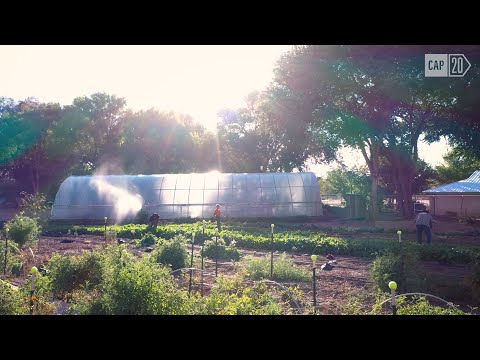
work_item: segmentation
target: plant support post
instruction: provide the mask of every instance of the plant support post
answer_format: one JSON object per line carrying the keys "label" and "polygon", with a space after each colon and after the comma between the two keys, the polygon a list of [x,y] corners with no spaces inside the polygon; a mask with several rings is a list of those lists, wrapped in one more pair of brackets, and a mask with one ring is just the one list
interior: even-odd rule
{"label": "plant support post", "polygon": [[30,315],[33,315],[34,305],[35,297],[34,295],[35,291],[36,275],[38,272],[38,270],[34,265],[31,269],[31,275],[32,273],[31,281],[30,300],[30,304],[29,302],[30,308]]}
{"label": "plant support post", "polygon": [[190,295],[192,284],[192,277],[193,269],[192,271],[193,265],[193,259],[194,245],[195,233],[193,233],[192,238],[191,256],[190,269],[189,286],[189,293]]}
{"label": "plant support post", "polygon": [[8,245],[8,227],[6,230],[5,247],[4,265],[4,276],[6,276],[7,261]]}
{"label": "plant support post", "polygon": [[313,299],[314,315],[316,312],[316,265],[317,255],[313,255],[311,256],[312,262],[312,272],[313,276],[312,280],[313,294]]}
{"label": "plant support post", "polygon": [[218,231],[216,232],[215,241],[216,254],[215,257],[215,275],[217,278],[218,274],[218,234],[219,236]]}
{"label": "plant support post", "polygon": [[106,243],[107,240],[107,217],[104,217],[104,237]]}
{"label": "plant support post", "polygon": [[274,243],[274,224],[271,224],[271,258],[270,275],[270,279],[274,280],[273,279],[273,261]]}
{"label": "plant support post", "polygon": [[201,249],[201,296],[203,297],[204,292],[203,291],[204,273],[204,261],[203,252],[204,244],[202,244]]}
{"label": "plant support post", "polygon": [[392,310],[392,314],[395,315],[397,314],[396,300],[395,291],[397,289],[397,285],[396,282],[392,281],[390,281],[388,285],[391,290],[391,296]]}

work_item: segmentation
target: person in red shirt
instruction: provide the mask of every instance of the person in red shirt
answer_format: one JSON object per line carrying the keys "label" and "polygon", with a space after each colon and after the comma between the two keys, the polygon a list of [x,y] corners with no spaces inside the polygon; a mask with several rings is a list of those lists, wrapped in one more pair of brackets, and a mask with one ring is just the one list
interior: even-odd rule
{"label": "person in red shirt", "polygon": [[213,214],[217,222],[217,228],[219,232],[221,231],[221,227],[220,218],[221,214],[220,205],[218,204],[216,204],[216,207]]}

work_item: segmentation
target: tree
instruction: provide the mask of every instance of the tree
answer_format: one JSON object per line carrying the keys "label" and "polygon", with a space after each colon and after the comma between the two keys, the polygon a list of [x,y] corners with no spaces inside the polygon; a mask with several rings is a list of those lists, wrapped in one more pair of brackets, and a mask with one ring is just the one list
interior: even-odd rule
{"label": "tree", "polygon": [[[438,125],[441,119],[453,119],[456,105],[465,111],[468,101],[460,101],[457,91],[461,86],[448,79],[424,78],[424,53],[434,53],[465,52],[460,48],[433,46],[298,46],[282,57],[277,66],[275,79],[277,86],[288,90],[302,108],[298,115],[311,124],[310,130],[323,142],[333,139],[341,145],[360,149],[370,172],[371,182],[371,200],[374,204],[379,177],[379,165],[381,156],[387,157],[395,173],[393,177],[402,215],[408,217],[413,216],[412,197],[412,184],[417,172],[418,154],[417,146],[421,135],[430,133],[439,136]],[[370,217],[374,223],[376,207],[372,206]],[[466,88],[469,81],[458,80]],[[429,141],[435,136],[430,135]]]}
{"label": "tree", "polygon": [[465,150],[459,147],[455,147],[444,156],[445,164],[435,167],[438,174],[438,179],[439,185],[454,182],[468,178],[474,171],[480,170],[480,156],[476,156]]}

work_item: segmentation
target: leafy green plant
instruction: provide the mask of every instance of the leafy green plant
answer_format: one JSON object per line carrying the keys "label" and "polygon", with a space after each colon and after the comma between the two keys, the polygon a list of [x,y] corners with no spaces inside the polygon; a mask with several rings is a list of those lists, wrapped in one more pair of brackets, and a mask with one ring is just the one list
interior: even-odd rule
{"label": "leafy green plant", "polygon": [[144,247],[147,246],[151,246],[155,245],[158,241],[158,237],[151,233],[147,233],[141,238],[140,242],[140,246]]}
{"label": "leafy green plant", "polygon": [[[311,272],[301,267],[296,266],[290,258],[284,253],[274,260],[273,275],[273,280],[280,281],[288,281],[307,282],[311,280]],[[271,268],[270,256],[260,257],[262,258],[248,257],[245,260],[243,265],[245,266],[248,276],[249,277],[255,280],[266,279],[270,279],[270,266]]]}
{"label": "leafy green plant", "polygon": [[170,266],[172,270],[176,270],[181,268],[185,268],[187,265],[188,254],[186,250],[187,240],[184,235],[176,235],[172,240],[166,241],[162,241],[158,248],[153,252],[152,251],[152,256],[155,261],[162,264]]}
{"label": "leafy green plant", "polygon": [[81,313],[96,314],[127,315],[154,315],[167,314],[171,315],[192,313],[192,301],[186,291],[177,289],[175,282],[168,269],[162,268],[155,263],[146,258],[139,260],[135,258],[124,249],[122,244],[118,249],[111,249],[107,259],[108,265],[101,286],[94,292],[89,293],[90,299],[83,298]]}
{"label": "leafy green plant", "polygon": [[58,296],[64,296],[68,293],[85,285],[87,282],[92,285],[96,285],[100,284],[102,278],[103,270],[102,256],[100,252],[89,252],[85,251],[82,255],[74,256],[62,256],[55,254],[48,263],[48,272],[51,283],[51,288],[54,294]]}
{"label": "leafy green plant", "polygon": [[35,219],[25,216],[21,213],[17,215],[5,225],[9,230],[8,237],[21,246],[25,245],[28,242],[37,239],[40,232],[40,227]]}
{"label": "leafy green plant", "polygon": [[372,265],[371,272],[373,279],[378,288],[385,292],[389,292],[388,283],[393,280],[393,281],[397,282],[399,292],[402,291],[415,290],[416,286],[418,286],[419,278],[418,258],[415,253],[406,250],[400,254],[392,254],[382,255],[376,258]]}
{"label": "leafy green plant", "polygon": [[49,211],[50,207],[47,203],[45,195],[39,192],[35,194],[31,194],[23,191],[21,193],[22,197],[19,202],[21,208],[25,215],[34,219],[39,223],[43,225],[47,223],[49,216]]}
{"label": "leafy green plant", "polygon": [[235,242],[232,242],[227,246],[223,238],[219,238],[216,246],[214,239],[205,241],[203,251],[204,256],[211,259],[216,259],[218,256],[218,259],[225,260],[239,261],[241,256],[240,250],[236,249]]}
{"label": "leafy green plant", "polygon": [[275,293],[264,284],[258,283],[249,288],[245,283],[240,273],[233,278],[228,278],[221,276],[218,277],[208,297],[202,299],[199,308],[197,304],[196,313],[211,315],[215,314],[220,315],[257,315],[262,314],[275,315],[284,314],[287,307]]}
{"label": "leafy green plant", "polygon": [[23,297],[21,291],[14,288],[9,284],[2,280],[0,280],[0,315],[11,315],[26,314],[28,310],[27,309],[27,303],[26,298]]}

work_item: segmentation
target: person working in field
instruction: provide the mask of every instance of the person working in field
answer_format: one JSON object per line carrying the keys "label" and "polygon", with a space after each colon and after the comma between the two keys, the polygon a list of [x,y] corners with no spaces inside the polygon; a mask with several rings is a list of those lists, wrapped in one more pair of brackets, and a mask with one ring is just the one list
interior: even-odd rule
{"label": "person working in field", "polygon": [[418,243],[422,243],[422,236],[423,232],[425,232],[427,240],[427,244],[431,244],[432,236],[432,231],[431,233],[433,219],[428,210],[424,209],[422,212],[418,213],[415,219],[415,223],[417,228],[417,241]]}
{"label": "person working in field", "polygon": [[159,214],[158,213],[154,213],[150,216],[149,221],[148,229],[153,229],[156,231],[160,218]]}
{"label": "person working in field", "polygon": [[221,214],[220,205],[218,204],[216,204],[216,207],[213,214],[217,223],[217,228],[219,232],[221,231],[221,227],[220,218]]}

